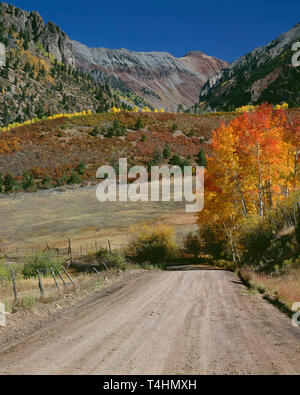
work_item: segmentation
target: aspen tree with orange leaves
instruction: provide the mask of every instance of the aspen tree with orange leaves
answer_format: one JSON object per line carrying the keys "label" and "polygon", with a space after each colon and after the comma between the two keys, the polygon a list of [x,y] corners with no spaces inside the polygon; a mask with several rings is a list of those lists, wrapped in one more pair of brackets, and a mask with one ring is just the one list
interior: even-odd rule
{"label": "aspen tree with orange leaves", "polygon": [[[299,134],[298,126],[289,124],[286,114],[282,109],[274,110],[271,105],[263,104],[254,111],[242,114],[226,125],[223,123],[220,128],[214,131],[207,160],[207,167],[205,177],[205,206],[203,211],[199,213],[198,222],[200,226],[208,222],[225,228],[227,236],[230,228],[234,227],[239,220],[251,214],[263,217],[267,210],[274,207],[296,187],[297,170],[299,151]],[[290,132],[294,127],[294,133]]]}

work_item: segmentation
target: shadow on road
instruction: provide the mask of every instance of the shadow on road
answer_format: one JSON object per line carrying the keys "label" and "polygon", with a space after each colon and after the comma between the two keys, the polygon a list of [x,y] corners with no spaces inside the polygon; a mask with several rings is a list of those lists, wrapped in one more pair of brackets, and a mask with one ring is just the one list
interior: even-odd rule
{"label": "shadow on road", "polygon": [[201,270],[205,270],[216,271],[225,270],[225,269],[217,267],[210,266],[196,265],[176,265],[174,266],[167,266],[166,269],[168,271],[184,271]]}
{"label": "shadow on road", "polygon": [[240,285],[244,285],[242,282],[238,281],[231,281],[231,283]]}

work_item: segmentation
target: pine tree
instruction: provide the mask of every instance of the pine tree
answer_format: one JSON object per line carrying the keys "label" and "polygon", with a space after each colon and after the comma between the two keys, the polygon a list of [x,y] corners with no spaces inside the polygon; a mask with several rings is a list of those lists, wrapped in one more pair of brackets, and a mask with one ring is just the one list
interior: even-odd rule
{"label": "pine tree", "polygon": [[31,71],[31,67],[29,63],[30,62],[26,62],[24,67],[24,71],[25,73],[29,73]]}
{"label": "pine tree", "polygon": [[206,162],[206,157],[205,153],[203,149],[202,148],[198,154],[196,161],[196,163],[200,166],[206,167],[207,161]]}
{"label": "pine tree", "polygon": [[142,121],[140,117],[137,119],[137,121],[134,128],[135,130],[139,130],[143,128],[144,126]]}
{"label": "pine tree", "polygon": [[29,118],[31,117],[31,107],[29,103],[27,103],[27,106],[25,111],[25,115]]}
{"label": "pine tree", "polygon": [[169,159],[171,155],[171,149],[169,145],[166,145],[163,151],[163,158],[165,159]]}
{"label": "pine tree", "polygon": [[9,193],[12,192],[16,184],[16,182],[14,178],[11,174],[7,174],[4,179],[3,186],[4,184],[4,189],[5,193]]}

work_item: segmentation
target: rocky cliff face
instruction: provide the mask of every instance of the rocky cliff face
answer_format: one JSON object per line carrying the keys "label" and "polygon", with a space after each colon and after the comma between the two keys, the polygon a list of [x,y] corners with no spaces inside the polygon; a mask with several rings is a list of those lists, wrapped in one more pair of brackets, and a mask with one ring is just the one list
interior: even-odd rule
{"label": "rocky cliff face", "polygon": [[252,104],[258,104],[267,101],[275,104],[283,102],[287,102],[291,105],[300,105],[300,67],[296,67],[292,65],[292,57],[294,53],[292,50],[292,44],[300,40],[300,22],[293,28],[265,46],[254,49],[253,51],[238,59],[218,74],[209,78],[203,87],[200,94],[200,103],[203,108],[222,110],[229,110],[243,105]]}
{"label": "rocky cliff face", "polygon": [[215,58],[206,55],[201,52],[191,52],[181,58],[177,58],[168,53],[162,52],[135,52],[124,49],[112,50],[104,48],[90,48],[78,42],[73,41],[73,48],[76,58],[77,66],[81,68],[86,72],[93,74],[97,78],[101,79],[105,76],[112,77],[123,82],[131,90],[142,97],[154,107],[163,107],[174,110],[181,104],[186,107],[192,105],[199,94],[201,88],[209,77],[216,74],[220,70],[227,65],[227,63]]}
{"label": "rocky cliff face", "polygon": [[51,22],[45,24],[39,13],[35,11],[31,12],[28,12],[11,5],[1,2],[0,5],[0,23],[5,29],[9,29],[14,25],[14,30],[20,33],[25,33],[36,42],[41,44],[47,52],[51,53],[57,60],[73,67],[75,66],[75,57],[72,50],[72,44],[70,39],[58,26]]}

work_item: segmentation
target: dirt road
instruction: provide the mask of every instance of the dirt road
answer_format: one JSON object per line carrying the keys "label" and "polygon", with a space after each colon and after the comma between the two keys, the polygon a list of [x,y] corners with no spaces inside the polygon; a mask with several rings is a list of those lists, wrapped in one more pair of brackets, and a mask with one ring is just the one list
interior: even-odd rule
{"label": "dirt road", "polygon": [[248,292],[233,274],[223,271],[204,271],[143,272],[128,281],[123,281],[97,293],[88,299],[63,314],[40,332],[0,354],[0,374],[6,374],[268,374],[289,374],[300,373],[300,329],[292,326],[290,320],[258,295]]}

